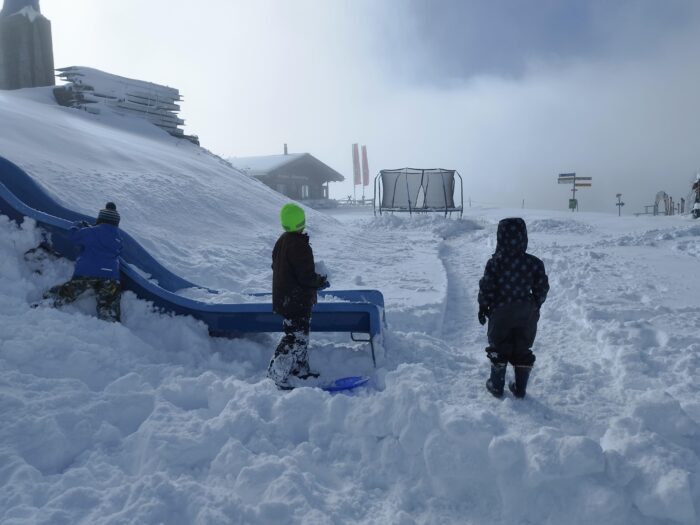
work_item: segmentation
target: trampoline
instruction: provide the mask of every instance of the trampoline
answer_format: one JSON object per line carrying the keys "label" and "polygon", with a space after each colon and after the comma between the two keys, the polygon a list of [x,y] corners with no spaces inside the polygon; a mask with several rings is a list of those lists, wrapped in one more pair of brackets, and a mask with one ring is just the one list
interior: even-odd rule
{"label": "trampoline", "polygon": [[[461,175],[455,170],[437,168],[428,169],[404,168],[402,169],[381,170],[374,179],[374,214],[387,212],[430,213],[444,213],[445,217],[457,212],[462,218],[463,210],[463,183]],[[459,206],[455,202],[456,177],[459,179]]]}

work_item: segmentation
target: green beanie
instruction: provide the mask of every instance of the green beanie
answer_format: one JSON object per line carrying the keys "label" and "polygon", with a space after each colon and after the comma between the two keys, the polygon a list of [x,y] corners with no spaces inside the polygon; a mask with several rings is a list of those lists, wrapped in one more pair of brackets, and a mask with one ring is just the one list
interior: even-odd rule
{"label": "green beanie", "polygon": [[305,214],[303,209],[295,203],[288,203],[281,208],[280,217],[281,224],[285,231],[290,232],[301,232],[305,227]]}

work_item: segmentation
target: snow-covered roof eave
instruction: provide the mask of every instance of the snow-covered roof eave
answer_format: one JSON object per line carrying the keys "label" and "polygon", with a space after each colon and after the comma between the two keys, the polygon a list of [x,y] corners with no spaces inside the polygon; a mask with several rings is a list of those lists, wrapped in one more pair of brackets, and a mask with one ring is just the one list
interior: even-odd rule
{"label": "snow-covered roof eave", "polygon": [[299,159],[309,153],[296,153],[294,154],[286,154],[262,156],[240,157],[236,157],[228,159],[233,166],[247,173],[252,176],[264,176],[275,170]]}
{"label": "snow-covered roof eave", "polygon": [[32,6],[27,6],[14,13],[5,16],[9,17],[20,16],[24,16],[33,22],[38,18],[43,18],[43,15]]}

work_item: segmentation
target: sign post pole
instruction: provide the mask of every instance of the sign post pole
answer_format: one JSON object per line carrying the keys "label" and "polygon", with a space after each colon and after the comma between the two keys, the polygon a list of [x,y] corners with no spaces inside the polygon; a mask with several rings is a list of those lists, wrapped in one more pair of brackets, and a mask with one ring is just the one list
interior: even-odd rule
{"label": "sign post pole", "polygon": [[625,203],[621,201],[622,194],[621,193],[617,193],[616,196],[618,200],[617,204],[616,205],[618,208],[618,216],[621,216],[621,207],[625,205]]}

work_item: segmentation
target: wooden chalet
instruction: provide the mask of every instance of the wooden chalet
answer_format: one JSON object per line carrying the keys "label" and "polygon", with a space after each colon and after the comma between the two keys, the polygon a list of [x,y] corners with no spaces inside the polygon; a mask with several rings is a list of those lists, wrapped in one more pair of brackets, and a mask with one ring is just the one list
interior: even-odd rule
{"label": "wooden chalet", "polygon": [[321,207],[330,205],[329,194],[329,183],[344,181],[343,175],[308,153],[288,153],[285,144],[285,153],[280,155],[229,158],[229,161],[234,167],[252,177],[256,178],[271,188],[294,200],[304,202],[312,207]]}

